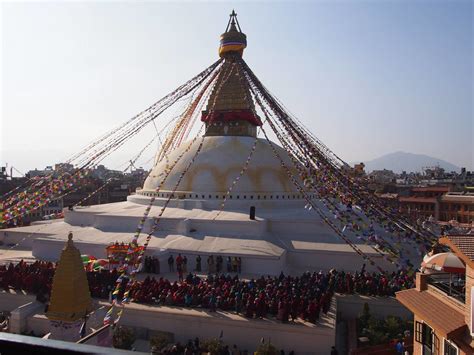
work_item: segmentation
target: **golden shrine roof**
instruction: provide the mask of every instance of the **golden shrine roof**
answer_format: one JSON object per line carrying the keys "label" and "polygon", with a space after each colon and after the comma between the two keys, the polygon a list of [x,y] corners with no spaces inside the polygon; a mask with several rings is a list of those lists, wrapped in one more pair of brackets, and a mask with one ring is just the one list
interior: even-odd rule
{"label": "golden shrine roof", "polygon": [[72,322],[82,318],[92,310],[92,301],[86,274],[81,257],[80,251],[74,245],[72,238],[72,233],[69,233],[67,243],[61,254],[54,276],[49,307],[46,316],[51,320],[58,320]]}

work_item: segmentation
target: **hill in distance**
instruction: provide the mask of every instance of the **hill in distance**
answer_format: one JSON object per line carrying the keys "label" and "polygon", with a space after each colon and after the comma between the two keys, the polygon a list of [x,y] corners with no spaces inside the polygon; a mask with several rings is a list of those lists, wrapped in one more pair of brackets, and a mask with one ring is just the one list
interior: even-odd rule
{"label": "hill in distance", "polygon": [[441,159],[421,154],[416,154],[399,151],[398,152],[390,153],[369,161],[364,162],[366,172],[370,172],[374,170],[381,170],[385,169],[394,171],[396,173],[401,173],[402,171],[411,172],[421,172],[423,167],[431,167],[438,166],[442,168],[447,172],[455,171],[460,172],[461,168],[457,166]]}

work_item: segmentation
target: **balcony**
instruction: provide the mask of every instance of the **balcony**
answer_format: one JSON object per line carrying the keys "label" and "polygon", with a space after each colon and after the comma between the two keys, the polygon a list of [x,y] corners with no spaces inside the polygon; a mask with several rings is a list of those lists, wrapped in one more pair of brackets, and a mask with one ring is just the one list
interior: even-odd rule
{"label": "balcony", "polygon": [[441,273],[434,274],[430,274],[427,279],[428,284],[433,286],[449,296],[464,304],[465,304],[465,274]]}

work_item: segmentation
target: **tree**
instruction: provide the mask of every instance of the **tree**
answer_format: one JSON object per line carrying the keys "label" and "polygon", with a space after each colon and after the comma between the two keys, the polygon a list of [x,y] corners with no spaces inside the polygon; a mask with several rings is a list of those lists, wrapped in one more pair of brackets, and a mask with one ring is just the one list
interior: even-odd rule
{"label": "tree", "polygon": [[224,348],[222,344],[219,339],[213,338],[215,339],[208,339],[201,342],[201,347],[202,349],[207,351],[212,355],[219,355],[220,353]]}
{"label": "tree", "polygon": [[257,349],[256,352],[257,355],[277,355],[280,353],[276,348],[276,347],[269,343],[263,343],[265,344],[260,344]]}
{"label": "tree", "polygon": [[403,332],[405,330],[403,326],[404,326],[400,317],[392,316],[389,315],[385,320],[385,322],[384,326],[391,338],[399,337]]}
{"label": "tree", "polygon": [[162,349],[168,345],[171,341],[170,337],[168,335],[164,334],[157,334],[150,339],[150,343],[151,349],[152,354],[160,354]]}
{"label": "tree", "polygon": [[130,329],[125,327],[119,326],[114,330],[113,337],[113,344],[114,348],[129,350],[131,350],[132,346],[136,339],[134,332]]}
{"label": "tree", "polygon": [[370,311],[368,303],[364,303],[363,311],[362,312],[359,317],[360,325],[361,329],[367,328],[369,324],[371,317]]}

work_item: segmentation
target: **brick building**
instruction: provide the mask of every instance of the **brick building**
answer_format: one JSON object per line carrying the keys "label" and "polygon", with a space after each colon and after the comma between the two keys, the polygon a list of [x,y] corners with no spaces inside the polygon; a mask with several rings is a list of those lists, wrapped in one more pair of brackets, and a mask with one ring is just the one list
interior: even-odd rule
{"label": "brick building", "polygon": [[462,224],[468,224],[474,222],[474,193],[469,191],[455,192],[450,192],[448,186],[428,186],[424,187],[413,187],[410,191],[408,196],[398,196],[399,210],[414,218],[427,218],[432,217],[439,221],[444,222],[456,221]]}
{"label": "brick building", "polygon": [[399,210],[413,217],[428,217],[432,216],[438,220],[439,202],[439,198],[450,190],[447,186],[429,186],[427,187],[413,187],[410,192],[410,196],[400,196],[398,200],[399,202]]}
{"label": "brick building", "polygon": [[474,222],[474,193],[470,192],[465,192],[459,193],[455,192],[451,192],[441,196],[439,199],[439,213],[438,220],[447,222],[454,220],[462,224],[468,224]]}

